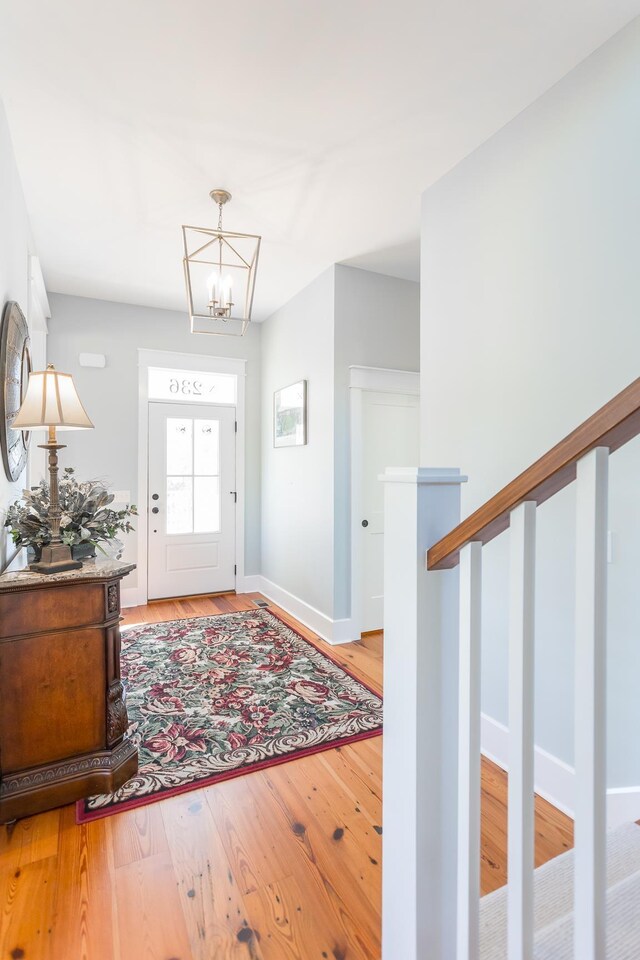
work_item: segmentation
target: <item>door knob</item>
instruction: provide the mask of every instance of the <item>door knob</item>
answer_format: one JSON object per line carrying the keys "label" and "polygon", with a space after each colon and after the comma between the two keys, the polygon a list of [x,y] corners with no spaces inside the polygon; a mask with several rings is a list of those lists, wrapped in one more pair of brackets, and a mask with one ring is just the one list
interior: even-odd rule
{"label": "door knob", "polygon": [[155,501],[157,501],[159,498],[159,494],[155,493],[152,495],[152,499]]}
{"label": "door knob", "polygon": [[159,508],[157,507],[153,507],[151,512],[154,514],[158,514],[159,512]]}
{"label": "door knob", "polygon": [[368,519],[367,521],[366,519],[362,521],[362,527],[366,528],[367,526],[368,528]]}

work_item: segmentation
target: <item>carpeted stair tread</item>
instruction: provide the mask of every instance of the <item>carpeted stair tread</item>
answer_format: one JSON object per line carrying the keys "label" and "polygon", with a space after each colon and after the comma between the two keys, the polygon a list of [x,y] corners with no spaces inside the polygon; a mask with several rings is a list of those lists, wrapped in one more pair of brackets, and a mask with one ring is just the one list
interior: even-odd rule
{"label": "carpeted stair tread", "polygon": [[[607,890],[607,960],[637,960],[640,956],[640,870]],[[573,951],[573,915],[571,914],[544,928],[536,937],[534,952],[534,960],[574,960]]]}
{"label": "carpeted stair tread", "polygon": [[[536,945],[535,960],[560,960],[566,955],[561,953],[559,940],[550,954],[547,940],[556,936],[568,939],[567,958],[571,959],[573,892],[573,851],[569,851],[536,870],[534,880]],[[631,889],[637,896],[636,884],[640,875],[640,827],[630,822],[609,832],[607,838],[607,862],[608,910],[612,911],[610,925],[611,935],[616,937],[615,918],[624,914],[624,903],[620,904],[618,888],[623,888],[628,880]],[[507,938],[506,929],[507,887],[503,887],[481,900],[481,960],[505,960]],[[637,960],[640,955],[640,915],[636,900],[637,925],[635,954],[628,954]],[[611,957],[618,959],[618,953],[610,953]],[[620,960],[628,955],[620,952]],[[627,948],[620,944],[620,951]]]}

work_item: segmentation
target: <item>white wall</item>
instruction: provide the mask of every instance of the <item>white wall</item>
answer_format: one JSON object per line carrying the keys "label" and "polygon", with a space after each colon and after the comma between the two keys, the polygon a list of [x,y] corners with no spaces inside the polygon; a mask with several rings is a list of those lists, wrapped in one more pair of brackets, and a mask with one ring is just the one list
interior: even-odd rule
{"label": "white wall", "polygon": [[335,268],[335,426],[334,449],[335,464],[334,485],[335,525],[334,558],[335,579],[334,588],[334,616],[338,619],[350,616],[351,583],[350,434],[349,366],[357,365],[414,371],[419,370],[419,311],[420,287],[418,283],[338,264]]}
{"label": "white wall", "polygon": [[[463,494],[463,513],[470,512],[639,375],[640,343],[640,22],[636,20],[424,194],[422,228],[422,463],[440,466],[458,465],[471,478]],[[609,738],[609,786],[640,785],[640,696],[640,608],[637,585],[640,568],[640,444],[636,441],[612,457],[610,526],[614,533],[614,562],[610,565]],[[539,582],[537,620],[537,744],[565,761],[572,762],[573,564],[574,491],[570,488],[539,510]],[[486,550],[484,604],[483,710],[506,723],[506,540],[505,535]]]}
{"label": "white wall", "polygon": [[[329,618],[333,619],[333,544],[334,464],[333,441],[334,404],[334,271],[331,267],[262,324],[262,574],[268,580]],[[308,380],[308,443],[303,446],[276,449],[273,445],[273,391],[303,379]]]}
{"label": "white wall", "polygon": [[[61,466],[73,465],[81,478],[105,478],[112,489],[130,491],[133,503],[138,500],[138,347],[214,356],[247,358],[246,395],[246,465],[245,574],[260,572],[260,327],[256,324],[250,326],[245,337],[219,337],[190,334],[187,314],[119,303],[55,294],[50,298],[52,314],[49,339],[49,359],[58,367],[73,375],[79,393],[95,426],[95,430],[64,434],[68,448],[61,453]],[[106,354],[107,361],[105,369],[79,367],[80,352]],[[127,537],[126,556],[135,562],[137,554],[136,534]],[[137,586],[136,572],[127,579],[127,588]]]}
{"label": "white wall", "polygon": [[[31,320],[29,308],[29,258],[35,251],[30,231],[28,216],[3,105],[0,100],[0,311],[8,300],[14,300],[18,302],[31,328]],[[14,547],[3,526],[6,508],[9,503],[19,497],[25,481],[24,475],[13,484],[6,477],[3,466],[0,462],[0,571],[4,568],[14,552]],[[43,345],[43,336],[37,336],[36,359],[40,362]]]}

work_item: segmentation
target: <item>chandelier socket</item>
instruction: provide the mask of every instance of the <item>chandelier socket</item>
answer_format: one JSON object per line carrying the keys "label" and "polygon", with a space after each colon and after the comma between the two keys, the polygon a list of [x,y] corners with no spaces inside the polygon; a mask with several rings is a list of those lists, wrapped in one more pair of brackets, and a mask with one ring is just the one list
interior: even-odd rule
{"label": "chandelier socket", "polygon": [[227,191],[223,189],[212,189],[209,194],[212,200],[218,205],[224,205],[232,199],[232,195]]}

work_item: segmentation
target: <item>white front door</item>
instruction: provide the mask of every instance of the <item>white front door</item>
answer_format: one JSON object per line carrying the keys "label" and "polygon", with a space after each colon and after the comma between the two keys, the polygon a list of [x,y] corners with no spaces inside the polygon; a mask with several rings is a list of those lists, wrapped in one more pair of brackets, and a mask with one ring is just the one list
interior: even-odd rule
{"label": "white front door", "polygon": [[153,402],[149,405],[148,574],[148,598],[153,599],[226,591],[235,588],[235,408],[216,405]]}
{"label": "white front door", "polygon": [[419,401],[417,397],[364,391],[362,403],[362,515],[360,523],[362,570],[361,576],[362,592],[362,632],[377,630],[383,627],[383,584],[384,518],[383,485],[378,478],[389,467],[411,467],[419,464]]}

